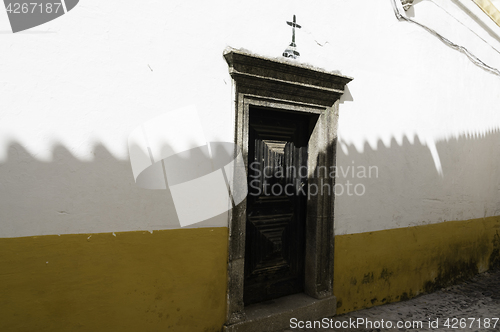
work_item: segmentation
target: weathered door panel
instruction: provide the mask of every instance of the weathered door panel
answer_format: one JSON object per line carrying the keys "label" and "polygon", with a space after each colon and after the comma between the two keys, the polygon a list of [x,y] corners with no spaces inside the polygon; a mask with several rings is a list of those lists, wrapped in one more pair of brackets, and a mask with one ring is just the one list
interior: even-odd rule
{"label": "weathered door panel", "polygon": [[308,116],[262,109],[251,108],[250,113],[249,156],[248,160],[249,166],[248,178],[249,192],[247,203],[245,270],[244,301],[246,305],[296,293],[303,292],[304,275],[306,203],[307,195],[307,147],[309,135],[310,120]]}

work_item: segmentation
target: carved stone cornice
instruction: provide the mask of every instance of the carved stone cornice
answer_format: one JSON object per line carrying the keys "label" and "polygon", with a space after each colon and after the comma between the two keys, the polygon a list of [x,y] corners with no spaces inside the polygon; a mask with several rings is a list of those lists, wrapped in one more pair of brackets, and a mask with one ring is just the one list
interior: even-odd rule
{"label": "carved stone cornice", "polygon": [[296,63],[292,60],[286,59],[270,59],[248,53],[240,50],[229,49],[224,52],[224,56],[229,66],[229,73],[236,83],[238,93],[262,96],[277,99],[293,101],[309,104],[330,107],[343,95],[345,85],[353,78],[336,73],[325,71],[314,67]]}

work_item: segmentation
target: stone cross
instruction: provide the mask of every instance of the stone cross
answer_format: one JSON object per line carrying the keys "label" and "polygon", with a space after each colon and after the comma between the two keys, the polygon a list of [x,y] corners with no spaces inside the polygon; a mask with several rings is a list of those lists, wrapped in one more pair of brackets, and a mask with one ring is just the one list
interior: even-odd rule
{"label": "stone cross", "polygon": [[297,16],[293,15],[293,22],[287,21],[288,25],[292,26],[292,41],[290,44],[283,53],[284,58],[285,57],[289,57],[295,59],[299,56],[300,56],[300,54],[297,50],[296,52],[295,34],[295,28],[301,28],[301,26],[296,23],[296,17]]}

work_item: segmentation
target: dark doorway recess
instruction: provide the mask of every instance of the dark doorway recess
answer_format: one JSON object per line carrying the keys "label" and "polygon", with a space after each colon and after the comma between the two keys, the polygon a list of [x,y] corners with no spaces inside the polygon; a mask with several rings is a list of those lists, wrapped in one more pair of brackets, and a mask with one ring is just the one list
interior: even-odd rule
{"label": "dark doorway recess", "polygon": [[248,305],[304,291],[305,235],[307,200],[307,176],[308,142],[318,116],[289,112],[285,112],[250,106],[248,164],[248,187],[245,253],[244,304]]}

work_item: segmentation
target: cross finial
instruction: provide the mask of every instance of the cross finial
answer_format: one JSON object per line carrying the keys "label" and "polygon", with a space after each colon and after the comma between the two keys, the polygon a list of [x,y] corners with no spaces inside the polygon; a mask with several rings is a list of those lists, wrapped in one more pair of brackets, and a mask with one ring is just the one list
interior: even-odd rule
{"label": "cross finial", "polygon": [[301,26],[296,23],[296,17],[297,16],[293,15],[293,22],[287,21],[288,25],[292,26],[292,41],[290,44],[283,53],[284,58],[285,57],[290,57],[294,59],[296,59],[301,54],[296,50],[295,35],[295,28],[301,28]]}

